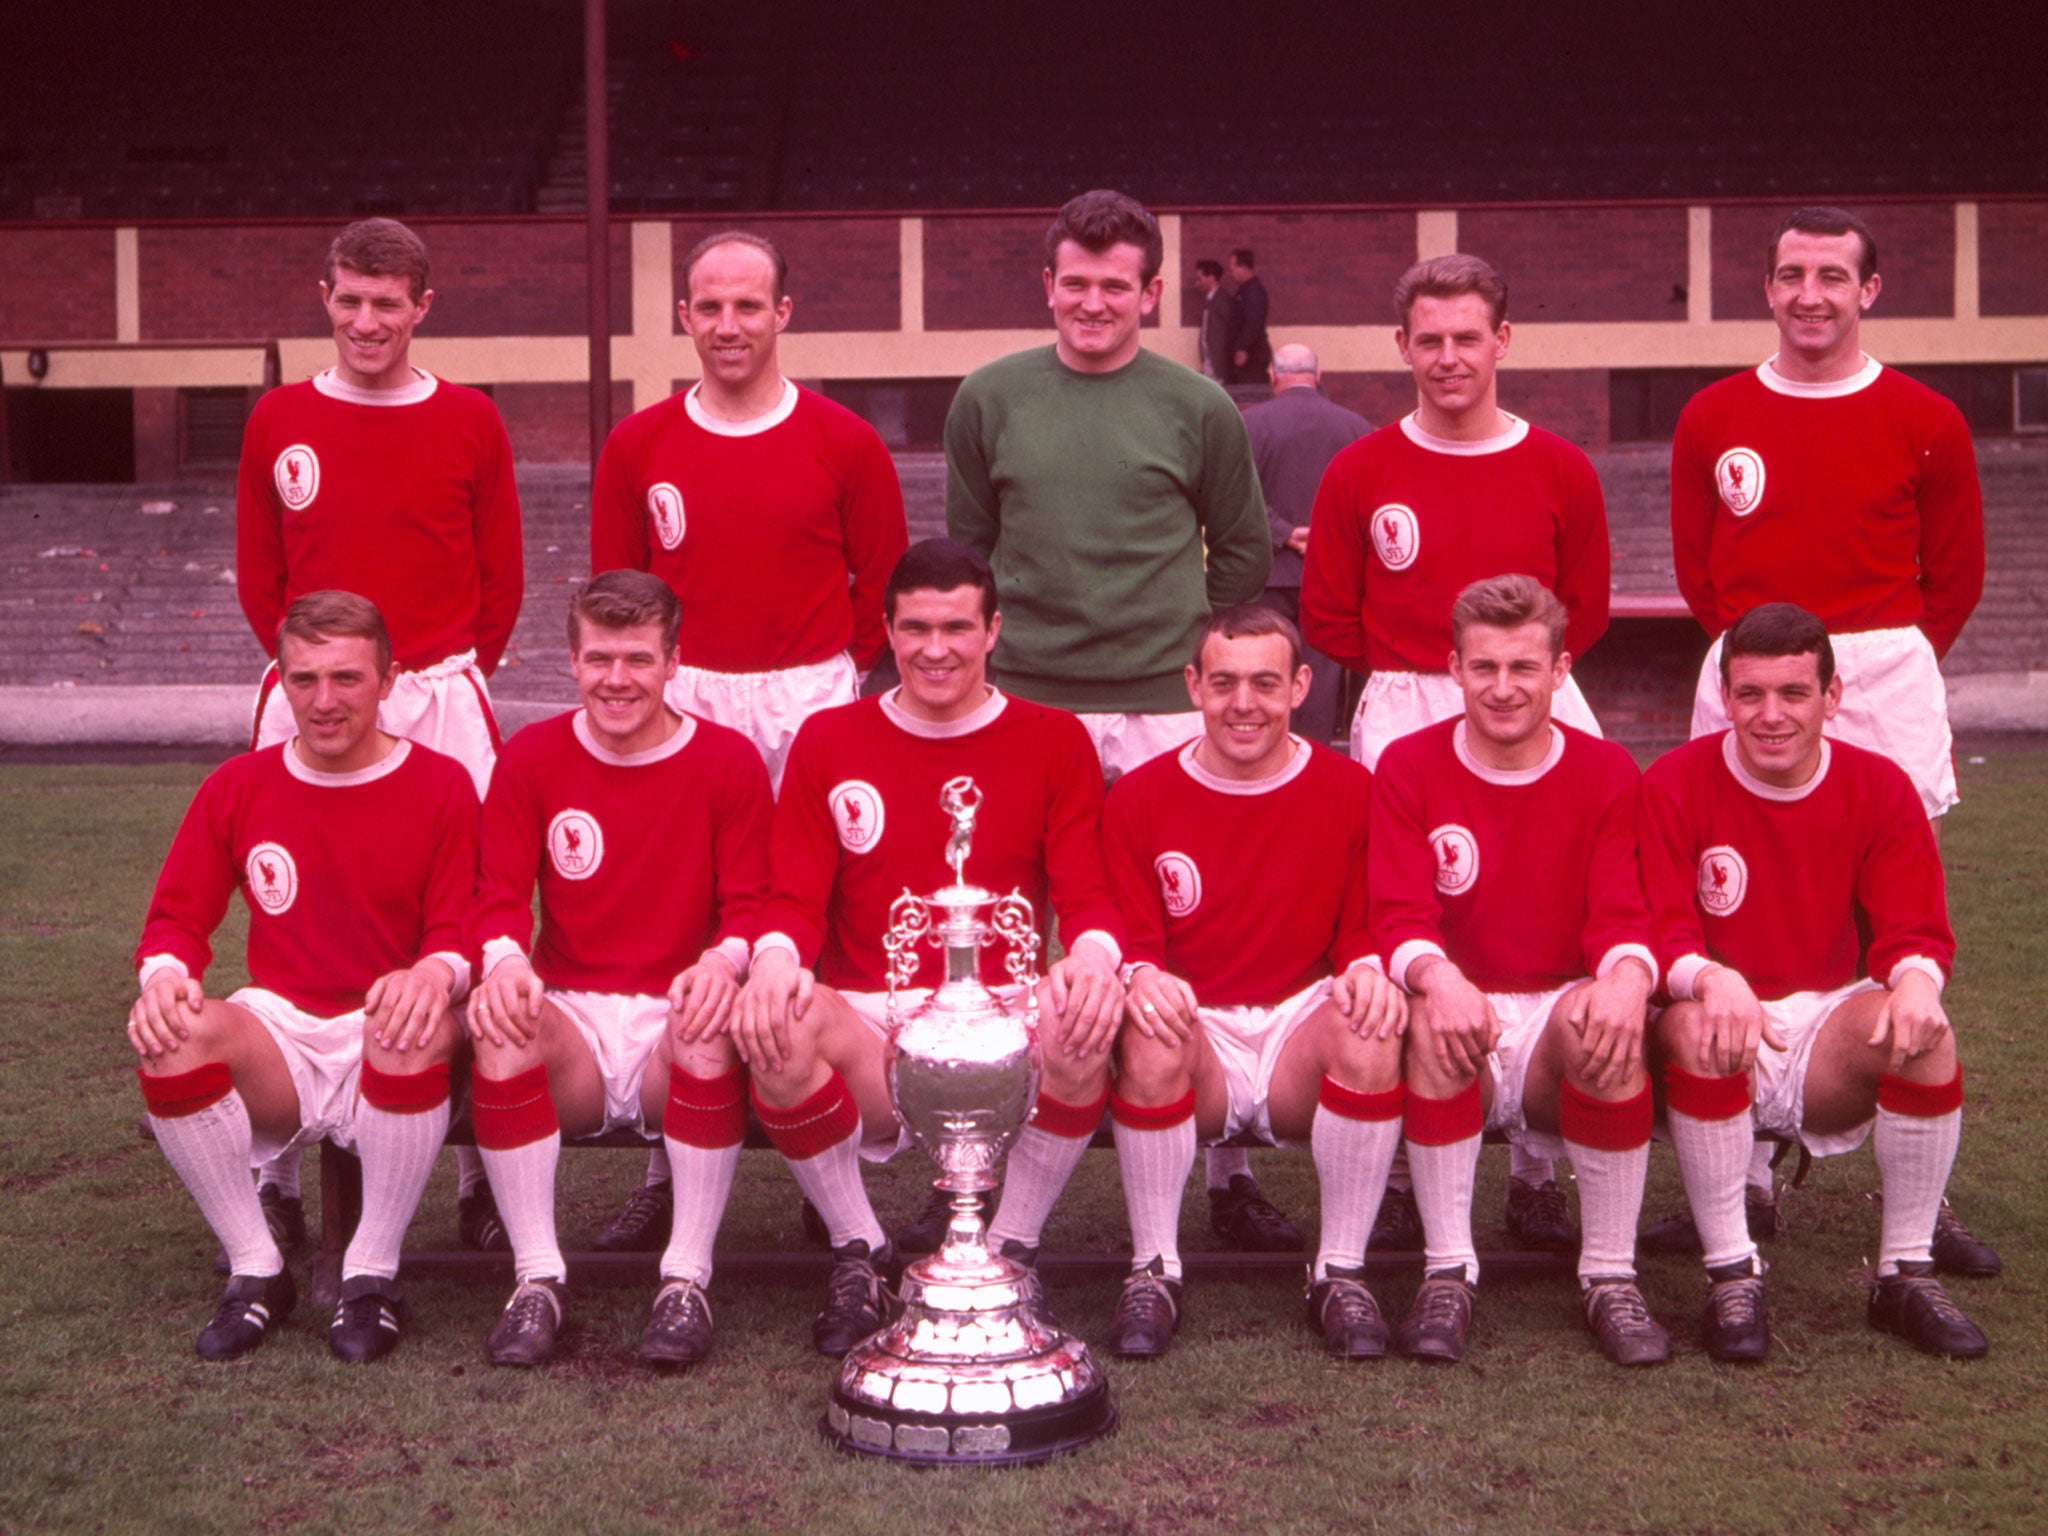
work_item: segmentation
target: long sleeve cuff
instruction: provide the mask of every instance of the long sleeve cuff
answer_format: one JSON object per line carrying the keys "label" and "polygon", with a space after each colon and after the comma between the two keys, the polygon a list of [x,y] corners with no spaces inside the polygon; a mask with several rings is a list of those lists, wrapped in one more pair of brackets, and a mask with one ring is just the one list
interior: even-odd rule
{"label": "long sleeve cuff", "polygon": [[1946,976],[1937,962],[1926,956],[1909,956],[1899,961],[1893,968],[1887,980],[1887,988],[1895,988],[1906,971],[1919,971],[1928,976],[1935,986],[1938,994],[1945,990]]}
{"label": "long sleeve cuff", "polygon": [[1120,970],[1123,960],[1123,953],[1120,945],[1110,934],[1102,930],[1088,930],[1077,936],[1073,945],[1068,946],[1069,953],[1082,942],[1092,942],[1107,953],[1110,968],[1114,971]]}
{"label": "long sleeve cuff", "polygon": [[789,936],[780,932],[771,932],[761,935],[755,942],[752,949],[752,959],[756,963],[771,950],[780,950],[788,954],[792,961],[801,967],[802,961],[800,952],[794,940]]}
{"label": "long sleeve cuff", "polygon": [[1614,946],[1602,957],[1595,971],[1595,978],[1605,980],[1625,959],[1634,958],[1640,962],[1654,987],[1659,970],[1654,954],[1645,944],[1625,943]]}
{"label": "long sleeve cuff", "polygon": [[706,956],[715,954],[723,957],[733,966],[739,978],[744,981],[749,973],[751,954],[746,941],[736,936],[729,936],[705,952]]}
{"label": "long sleeve cuff", "polygon": [[1448,959],[1441,945],[1430,940],[1412,939],[1397,946],[1387,967],[1390,978],[1405,991],[1413,992],[1409,982],[1409,972],[1415,962],[1427,956]]}
{"label": "long sleeve cuff", "polygon": [[522,959],[527,959],[525,948],[516,941],[508,937],[500,937],[486,941],[482,949],[484,977],[488,976],[504,960],[515,957]]}
{"label": "long sleeve cuff", "polygon": [[449,1001],[453,1003],[461,1001],[468,993],[472,980],[472,968],[468,959],[459,953],[445,950],[435,952],[423,958],[440,960],[450,968],[454,978],[454,984]]}
{"label": "long sleeve cuff", "polygon": [[161,973],[168,971],[174,972],[179,981],[189,979],[190,973],[186,964],[175,956],[166,953],[147,956],[138,967],[138,991],[146,990],[153,980]]}
{"label": "long sleeve cuff", "polygon": [[1692,1001],[1696,999],[1696,989],[1701,976],[1717,963],[1700,954],[1687,954],[1672,963],[1666,979],[1667,991],[1674,1001]]}

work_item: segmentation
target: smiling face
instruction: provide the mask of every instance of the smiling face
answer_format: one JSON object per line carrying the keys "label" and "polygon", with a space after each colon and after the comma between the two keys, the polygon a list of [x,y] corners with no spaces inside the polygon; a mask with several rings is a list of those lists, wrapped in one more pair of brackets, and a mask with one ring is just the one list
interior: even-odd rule
{"label": "smiling face", "polygon": [[384,757],[387,746],[376,726],[378,705],[389,694],[398,671],[394,661],[379,671],[376,643],[367,637],[347,636],[309,640],[287,633],[279,639],[279,680],[297,727],[299,760],[317,771],[340,774],[371,766]]}
{"label": "smiling face", "polygon": [[1839,673],[1823,688],[1819,680],[1819,657],[1813,652],[1773,657],[1745,655],[1731,657],[1724,696],[1739,759],[1752,777],[1778,788],[1797,788],[1809,782],[1819,767],[1824,723],[1835,716],[1843,689]]}
{"label": "smiling face", "polygon": [[909,714],[935,723],[963,718],[987,700],[986,663],[1000,633],[1000,613],[984,619],[982,590],[965,585],[947,590],[917,589],[896,594],[894,615],[888,621],[889,638],[902,683],[896,702]]}
{"label": "smiling face", "polygon": [[1289,732],[1291,713],[1304,701],[1311,681],[1308,667],[1292,665],[1292,649],[1286,636],[1277,634],[1227,636],[1213,633],[1202,644],[1199,667],[1191,665],[1184,670],[1190,699],[1203,715],[1204,736],[1196,756],[1203,767],[1223,777],[1250,781],[1269,777],[1285,768],[1295,751]]}
{"label": "smiling face", "polygon": [[593,738],[608,751],[624,756],[658,746],[672,734],[679,719],[664,705],[664,688],[678,668],[678,651],[663,645],[662,627],[658,622],[613,629],[583,621],[572,656],[572,673],[584,706]]}
{"label": "smiling face", "polygon": [[1766,297],[1780,334],[1780,360],[1805,377],[1845,376],[1861,363],[1860,318],[1876,299],[1881,283],[1875,272],[1867,281],[1858,276],[1863,253],[1861,237],[1853,232],[1830,236],[1789,229],[1779,239],[1774,266],[1767,278]]}
{"label": "smiling face", "polygon": [[1549,630],[1535,622],[1508,628],[1476,623],[1467,625],[1449,662],[1449,670],[1463,691],[1468,747],[1489,766],[1511,769],[1536,765],[1548,751],[1552,698],[1569,673],[1569,655],[1552,652]]}
{"label": "smiling face", "polygon": [[788,295],[775,295],[775,264],[765,252],[745,243],[719,244],[703,254],[689,272],[688,296],[680,307],[681,320],[695,347],[706,387],[736,396],[744,394],[777,369],[777,339],[789,321],[793,306]]}
{"label": "smiling face", "polygon": [[344,382],[363,389],[399,388],[413,381],[408,351],[415,326],[427,316],[434,293],[427,289],[416,302],[411,296],[410,280],[402,275],[369,276],[342,265],[335,267],[332,284],[322,281],[320,288],[337,347],[337,373]]}
{"label": "smiling face", "polygon": [[1445,297],[1420,295],[1411,302],[1407,325],[1396,332],[1397,348],[1413,374],[1426,429],[1433,417],[1447,423],[1489,417],[1496,409],[1496,368],[1509,346],[1509,324],[1504,321],[1495,327],[1487,301],[1479,294],[1467,292]]}
{"label": "smiling face", "polygon": [[1056,247],[1054,267],[1044,273],[1048,303],[1055,319],[1057,356],[1067,366],[1081,372],[1110,372],[1131,362],[1139,351],[1141,318],[1153,312],[1163,289],[1163,279],[1156,274],[1148,284],[1141,279],[1145,251],[1135,244],[1120,241],[1101,253],[1091,252],[1074,240],[1064,240]]}

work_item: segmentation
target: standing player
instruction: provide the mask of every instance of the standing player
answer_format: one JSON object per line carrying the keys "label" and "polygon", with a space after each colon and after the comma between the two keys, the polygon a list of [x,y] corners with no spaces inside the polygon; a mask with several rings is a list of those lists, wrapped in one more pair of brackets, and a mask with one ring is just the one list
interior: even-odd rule
{"label": "standing player", "polygon": [[[967,874],[987,890],[1020,890],[1042,920],[1056,914],[1066,953],[1040,984],[1043,1075],[1034,1117],[1009,1153],[1002,1202],[988,1232],[992,1247],[1030,1262],[1047,1216],[1100,1121],[1107,1097],[1109,1054],[1122,1001],[1120,927],[1099,860],[1100,770],[1083,729],[1065,713],[1004,695],[986,682],[987,659],[1001,630],[992,575],[978,553],[948,539],[916,544],[893,571],[883,598],[901,687],[813,717],[798,734],[777,808],[772,847],[773,887],[732,1031],[751,1072],[755,1111],[825,1224],[835,1255],[826,1305],[813,1326],[818,1350],[839,1356],[882,1322],[883,1274],[895,1258],[861,1186],[859,1158],[884,1159],[906,1144],[885,1086],[885,936],[891,904],[905,889],[924,893],[949,882],[942,789],[970,777],[983,797]],[[918,985],[934,985],[942,967],[936,952],[926,955]],[[1002,963],[993,949],[984,956],[984,979],[1000,980]]]}
{"label": "standing player", "polygon": [[[397,674],[382,619],[368,601],[347,592],[310,592],[291,603],[276,637],[282,692],[298,729],[285,743],[230,760],[202,785],[167,855],[136,952],[141,994],[127,1021],[155,1139],[229,1254],[229,1280],[196,1348],[205,1360],[228,1360],[256,1348],[296,1305],[296,1289],[249,1172],[266,1158],[327,1137],[359,1153],[363,1174],[363,1215],[343,1257],[341,1299],[328,1334],[331,1351],[346,1362],[373,1361],[396,1344],[407,1312],[395,1284],[401,1243],[448,1128],[450,1061],[461,1035],[448,1010],[470,982],[460,923],[475,881],[477,803],[459,764],[377,728],[377,713]],[[249,909],[248,986],[218,1001],[202,991],[212,935],[238,887]]]}
{"label": "standing player", "polygon": [[[425,246],[409,228],[387,218],[349,225],[331,244],[320,289],[337,350],[336,364],[308,381],[274,389],[257,401],[244,434],[237,495],[237,586],[241,605],[259,641],[269,650],[289,602],[310,590],[335,589],[363,594],[385,615],[400,673],[378,712],[377,727],[455,758],[470,772],[479,798],[487,785],[499,739],[486,684],[512,635],[524,590],[520,516],[508,434],[488,397],[415,368],[409,361],[410,340],[433,304]],[[460,1148],[461,1231],[476,1247],[504,1246],[472,1149]],[[281,1231],[304,1238],[296,1156],[264,1166],[263,1197]],[[258,691],[254,744],[261,748],[287,739],[294,725],[273,664]]]}
{"label": "standing player", "polygon": [[1249,1131],[1277,1144],[1311,1146],[1322,1191],[1321,1245],[1308,1273],[1308,1320],[1338,1358],[1375,1358],[1387,1352],[1388,1330],[1362,1276],[1369,1229],[1401,1133],[1403,996],[1385,978],[1367,927],[1366,870],[1370,772],[1289,732],[1289,719],[1311,684],[1293,624],[1267,607],[1247,605],[1213,616],[1186,671],[1188,693],[1204,715],[1204,735],[1120,778],[1110,796],[1104,822],[1105,861],[1127,928],[1130,979],[1111,1110],[1136,1259],[1112,1320],[1107,1347],[1118,1356],[1162,1355],[1182,1317],[1177,1221],[1198,1135],[1209,1142]]}
{"label": "standing player", "polygon": [[[484,808],[482,873],[470,931],[486,969],[468,1018],[477,1058],[472,1090],[476,1134],[511,1238],[518,1284],[487,1345],[497,1365],[535,1366],[550,1357],[563,1315],[566,1268],[555,1234],[554,1181],[562,1138],[658,1124],[683,1194],[660,1266],[661,1285],[639,1347],[642,1358],[656,1364],[694,1364],[709,1351],[713,1324],[704,1291],[745,1128],[745,1079],[725,1028],[766,888],[770,790],[758,755],[738,733],[672,710],[663,699],[675,672],[679,603],[665,583],[644,572],[600,574],[570,601],[571,662],[584,707],[523,731],[508,744]],[[539,937],[528,956],[535,885],[541,898]]]}
{"label": "standing player", "polygon": [[1398,1336],[1404,1354],[1453,1361],[1464,1354],[1478,1267],[1469,1211],[1482,1132],[1489,1123],[1553,1156],[1568,1151],[1579,1179],[1584,1236],[1578,1267],[1584,1315],[1604,1354],[1619,1366],[1661,1363],[1670,1341],[1647,1311],[1634,1279],[1635,1232],[1648,1163],[1653,1104],[1641,1053],[1646,1007],[1655,976],[1637,854],[1638,773],[1626,750],[1552,721],[1551,702],[1568,675],[1565,607],[1536,578],[1517,574],[1475,583],[1456,598],[1450,671],[1466,698],[1464,715],[1401,738],[1383,753],[1375,785],[1369,866],[1372,923],[1391,978],[1410,993],[1405,1136],[1425,1238],[1426,1276]]}
{"label": "standing player", "polygon": [[1725,1360],[1761,1360],[1769,1344],[1760,1265],[1744,1219],[1743,1178],[1755,1121],[1823,1155],[1852,1150],[1871,1134],[1884,1197],[1870,1323],[1936,1355],[1974,1359],[1989,1344],[1935,1279],[1931,1243],[1961,1129],[1962,1077],[1952,1030],[1939,998],[1955,957],[1940,860],[1920,798],[1902,770],[1882,756],[1823,735],[1844,694],[1824,622],[1793,604],[1766,604],[1747,613],[1724,634],[1718,663],[1731,730],[1698,739],[1657,761],[1643,779],[1641,841],[1660,961],[1674,1002],[1656,1022],[1673,1144],[1703,1243],[1711,1289],[1703,1326],[1708,1353]]}
{"label": "standing player", "polygon": [[[945,425],[948,530],[990,560],[1007,620],[993,665],[1010,695],[1078,713],[1110,779],[1201,732],[1201,716],[1185,707],[1184,663],[1211,611],[1258,598],[1272,563],[1270,536],[1243,418],[1220,387],[1142,347],[1141,323],[1160,301],[1163,243],[1157,220],[1132,198],[1099,189],[1070,199],[1047,230],[1043,279],[1056,341],[985,365],[963,381]],[[1207,1172],[1214,1219],[1240,1246],[1299,1249],[1302,1236],[1260,1194],[1242,1152],[1211,1155]]]}
{"label": "standing player", "polygon": [[[1818,615],[1830,631],[1844,684],[1841,707],[1824,725],[1827,734],[1891,757],[1915,783],[1928,817],[1937,819],[1958,801],[1945,689],[1937,663],[1951,648],[1981,596],[1985,559],[1982,501],[1971,439],[1962,415],[1947,399],[1862,353],[1859,323],[1882,289],[1874,236],[1862,219],[1840,208],[1810,207],[1795,211],[1775,232],[1767,254],[1765,297],[1780,334],[1775,356],[1696,395],[1682,413],[1672,447],[1671,512],[1676,579],[1689,607],[1710,636],[1719,637],[1738,616],[1759,603],[1790,600]],[[1936,1259],[1952,1273],[1996,1274],[2000,1258],[1944,1208]],[[1716,642],[1701,668],[1691,723],[1694,737],[1726,729]],[[1759,1229],[1775,1231],[1777,1218],[1768,1164],[1760,1148],[1749,1171]]]}
{"label": "standing player", "polygon": [[[1392,739],[1463,712],[1466,701],[1442,660],[1451,649],[1450,616],[1455,596],[1470,583],[1509,571],[1533,576],[1561,598],[1568,616],[1563,648],[1580,657],[1603,635],[1608,622],[1610,557],[1604,502],[1596,473],[1582,450],[1498,408],[1497,367],[1510,345],[1507,284],[1489,264],[1468,254],[1418,262],[1403,274],[1394,291],[1397,348],[1416,381],[1417,410],[1337,454],[1322,482],[1312,513],[1314,536],[1302,573],[1301,622],[1307,643],[1368,677],[1350,730],[1352,756],[1371,768]],[[1507,1212],[1508,1232],[1524,1247],[1568,1250],[1578,1241],[1551,1164],[1518,1144],[1513,1150]],[[1414,1245],[1416,1219],[1398,1166],[1381,1234],[1388,1246]],[[1597,736],[1600,727],[1568,674],[1554,702],[1558,720]]]}

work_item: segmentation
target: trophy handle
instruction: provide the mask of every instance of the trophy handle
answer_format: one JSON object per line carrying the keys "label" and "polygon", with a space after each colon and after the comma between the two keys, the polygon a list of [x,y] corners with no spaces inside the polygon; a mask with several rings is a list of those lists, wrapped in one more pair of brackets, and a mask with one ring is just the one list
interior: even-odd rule
{"label": "trophy handle", "polygon": [[888,959],[886,1019],[892,1028],[897,1022],[897,993],[900,988],[908,988],[915,979],[919,966],[918,945],[928,935],[930,927],[930,903],[906,889],[890,907],[890,925],[882,941]]}
{"label": "trophy handle", "polygon": [[991,916],[991,926],[995,934],[1006,940],[1010,947],[1005,959],[1005,967],[1012,981],[1026,989],[1027,1006],[1035,1015],[1035,994],[1032,990],[1039,976],[1036,964],[1042,941],[1035,927],[1034,913],[1030,902],[1014,891],[995,903]]}

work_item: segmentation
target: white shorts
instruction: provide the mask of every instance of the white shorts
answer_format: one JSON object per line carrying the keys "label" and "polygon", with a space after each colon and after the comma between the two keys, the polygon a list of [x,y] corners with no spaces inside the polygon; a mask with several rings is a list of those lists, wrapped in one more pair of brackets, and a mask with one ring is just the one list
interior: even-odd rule
{"label": "white shorts", "polygon": [[603,1086],[605,1105],[602,1132],[623,1128],[658,1137],[659,1125],[650,1132],[643,1119],[642,1086],[647,1067],[662,1040],[670,1012],[666,997],[574,991],[550,990],[547,995],[578,1033],[596,1064]]}
{"label": "white shorts", "polygon": [[1174,750],[1204,731],[1203,717],[1198,710],[1159,714],[1129,713],[1079,713],[1077,717],[1088,733],[1096,749],[1106,779],[1111,780],[1165,752]]}
{"label": "white shorts", "polygon": [[1488,1058],[1488,1068],[1494,1088],[1492,1104],[1486,1118],[1485,1129],[1505,1131],[1510,1140],[1536,1156],[1555,1159],[1567,1154],[1562,1136],[1529,1128],[1524,1100],[1527,1073],[1537,1045],[1558,1001],[1580,981],[1535,994],[1486,993],[1501,1025],[1500,1039]]}
{"label": "white shorts", "polygon": [[[1446,673],[1381,670],[1369,674],[1355,713],[1350,736],[1352,758],[1374,770],[1385,747],[1398,738],[1464,713],[1464,697],[1458,684]],[[1552,718],[1598,737],[1603,734],[1574,677],[1569,675],[1552,700]]]}
{"label": "white shorts", "polygon": [[849,655],[844,652],[823,662],[783,669],[746,673],[715,672],[683,665],[667,686],[664,698],[671,707],[700,716],[744,734],[760,750],[777,793],[790,747],[804,720],[824,709],[853,702],[858,698],[858,673]]}
{"label": "white shorts", "polygon": [[313,1016],[274,992],[249,986],[230,994],[224,1001],[246,1010],[267,1030],[279,1048],[299,1101],[300,1130],[285,1143],[269,1142],[258,1131],[252,1140],[251,1166],[259,1168],[286,1152],[327,1139],[353,1151],[366,1014],[362,1009],[332,1017]]}
{"label": "white shorts", "polygon": [[[1877,752],[1899,765],[1914,783],[1930,818],[1940,816],[1959,802],[1944,682],[1929,640],[1915,627],[1830,636],[1844,688],[1836,717],[1822,726],[1826,735]],[[1691,728],[1693,738],[1727,729],[1731,723],[1723,700],[1719,669],[1722,641],[1717,638],[1707,654],[1697,681]]]}
{"label": "white shorts", "polygon": [[1197,1015],[1222,1069],[1229,1095],[1222,1141],[1247,1131],[1272,1146],[1303,1145],[1307,1143],[1282,1141],[1273,1131],[1270,1114],[1270,1092],[1276,1065],[1285,1047],[1314,1011],[1329,999],[1332,983],[1325,978],[1275,1006],[1201,1007]]}
{"label": "white shorts", "polygon": [[[857,992],[834,989],[835,993],[886,1047],[890,1032],[887,1014],[888,996],[887,992]],[[898,1121],[894,1135],[871,1140],[864,1135],[858,1153],[864,1161],[883,1163],[915,1145],[915,1141],[907,1126]],[[900,1017],[931,999],[931,988],[901,989],[897,994]],[[1023,993],[1020,987],[1006,985],[992,989],[1005,1005],[1017,1005]]]}
{"label": "white shorts", "polygon": [[[469,771],[480,799],[487,789],[500,742],[485,679],[475,665],[474,652],[464,652],[425,669],[399,673],[390,695],[379,706],[377,724],[386,733],[408,739],[455,759]],[[273,662],[259,686],[253,746],[260,749],[289,740],[297,729]]]}
{"label": "white shorts", "polygon": [[1762,1043],[1752,1074],[1754,1117],[1758,1129],[1799,1141],[1816,1157],[1856,1151],[1870,1133],[1871,1121],[1832,1136],[1816,1134],[1803,1129],[1805,1083],[1817,1037],[1826,1021],[1847,999],[1880,988],[1879,982],[1866,978],[1828,992],[1801,992],[1763,1004],[1764,1014],[1776,1032],[1788,1043],[1784,1051]]}

